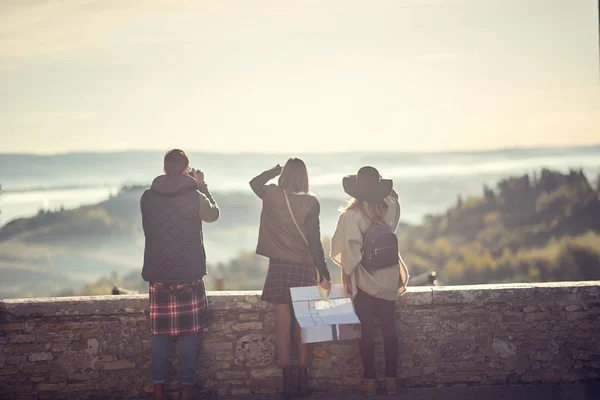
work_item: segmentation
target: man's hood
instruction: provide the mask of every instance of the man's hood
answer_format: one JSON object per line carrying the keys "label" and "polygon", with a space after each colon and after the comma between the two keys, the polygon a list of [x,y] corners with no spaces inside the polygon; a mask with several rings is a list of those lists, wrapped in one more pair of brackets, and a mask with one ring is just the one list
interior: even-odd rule
{"label": "man's hood", "polygon": [[185,174],[176,174],[172,175],[162,175],[155,178],[151,186],[151,190],[163,195],[172,195],[172,196],[198,189],[198,185],[195,179]]}

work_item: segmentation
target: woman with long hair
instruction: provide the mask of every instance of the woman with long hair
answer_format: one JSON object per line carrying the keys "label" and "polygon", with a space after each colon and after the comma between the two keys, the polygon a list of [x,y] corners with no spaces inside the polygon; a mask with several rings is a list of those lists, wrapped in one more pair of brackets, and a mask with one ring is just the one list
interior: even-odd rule
{"label": "woman with long hair", "polygon": [[[294,319],[290,291],[291,287],[313,286],[317,284],[326,290],[330,290],[331,284],[320,236],[320,225],[319,221],[320,207],[317,198],[310,194],[307,169],[305,164],[300,158],[290,158],[283,168],[279,165],[258,175],[250,181],[251,188],[262,201],[262,208],[257,249],[255,253],[269,258],[269,266],[261,299],[275,305],[275,314],[276,347],[283,376],[282,383],[284,396],[298,395],[305,396],[309,394],[309,370],[310,354],[308,345],[302,343],[299,323]],[[291,329],[292,325],[296,343],[299,366],[290,366],[291,340]],[[277,184],[267,184],[270,180],[279,176]]]}
{"label": "woman with long hair", "polygon": [[[394,233],[398,225],[400,214],[400,205],[391,180],[381,178],[379,173],[375,168],[366,166],[360,169],[357,174],[348,176],[343,179],[344,191],[352,197],[348,206],[343,209],[331,241],[331,259],[342,268],[342,280],[347,294],[353,298],[355,310],[361,323],[361,338],[358,343],[363,369],[363,382],[356,388],[359,392],[371,396],[376,394],[376,376],[373,331],[374,318],[378,319],[383,336],[385,363],[385,387],[388,395],[395,395],[398,357],[398,343],[395,322],[395,302],[398,296],[404,293],[408,278],[408,272],[397,250],[397,239]],[[366,247],[377,240],[388,241],[372,249]],[[375,261],[380,262],[380,266],[374,265]]]}

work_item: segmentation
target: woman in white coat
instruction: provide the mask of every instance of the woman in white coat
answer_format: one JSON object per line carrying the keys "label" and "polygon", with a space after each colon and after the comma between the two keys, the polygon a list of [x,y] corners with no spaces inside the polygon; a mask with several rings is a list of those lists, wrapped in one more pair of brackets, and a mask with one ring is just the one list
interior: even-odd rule
{"label": "woman in white coat", "polygon": [[348,176],[343,179],[344,191],[352,197],[350,204],[344,208],[339,218],[335,232],[332,237],[330,258],[342,268],[342,278],[346,291],[353,299],[356,312],[361,322],[361,336],[359,347],[363,370],[363,381],[357,390],[366,395],[376,395],[376,385],[375,354],[373,338],[373,329],[374,317],[378,319],[382,331],[385,357],[385,381],[387,394],[392,395],[397,394],[396,383],[398,356],[398,343],[395,322],[395,302],[399,295],[404,293],[409,276],[401,257],[394,258],[394,264],[374,271],[363,267],[363,235],[374,224],[386,224],[388,235],[396,230],[400,215],[400,207],[397,194],[393,189],[393,184],[391,180],[381,178],[379,173],[375,168],[366,166],[360,169],[357,174]]}

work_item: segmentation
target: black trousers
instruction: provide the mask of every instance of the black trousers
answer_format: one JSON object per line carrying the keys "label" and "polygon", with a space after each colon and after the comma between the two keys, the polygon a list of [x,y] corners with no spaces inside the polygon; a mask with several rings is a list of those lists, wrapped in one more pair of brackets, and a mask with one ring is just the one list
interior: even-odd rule
{"label": "black trousers", "polygon": [[382,331],[384,348],[385,362],[385,377],[396,377],[398,360],[398,342],[395,324],[395,301],[391,300],[378,299],[358,289],[358,293],[354,301],[354,307],[361,324],[361,338],[359,341],[359,348],[365,379],[376,379],[375,362],[375,354],[373,334],[374,317],[378,319]]}

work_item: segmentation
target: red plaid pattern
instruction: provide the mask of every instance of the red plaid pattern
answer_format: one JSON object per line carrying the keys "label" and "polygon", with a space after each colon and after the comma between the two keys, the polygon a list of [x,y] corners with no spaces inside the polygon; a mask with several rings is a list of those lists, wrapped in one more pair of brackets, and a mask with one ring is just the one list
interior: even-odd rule
{"label": "red plaid pattern", "polygon": [[193,283],[178,284],[159,282],[150,282],[149,287],[150,313],[151,326],[152,334],[158,335],[165,334],[173,336],[190,333],[196,333],[200,331],[202,327],[202,316],[207,307],[207,301],[204,281],[201,279]]}
{"label": "red plaid pattern", "polygon": [[290,288],[294,287],[313,286],[317,284],[316,269],[314,265],[310,264],[305,264],[276,259],[270,259],[268,270],[261,298],[264,301],[276,304],[292,304],[291,297]]}

